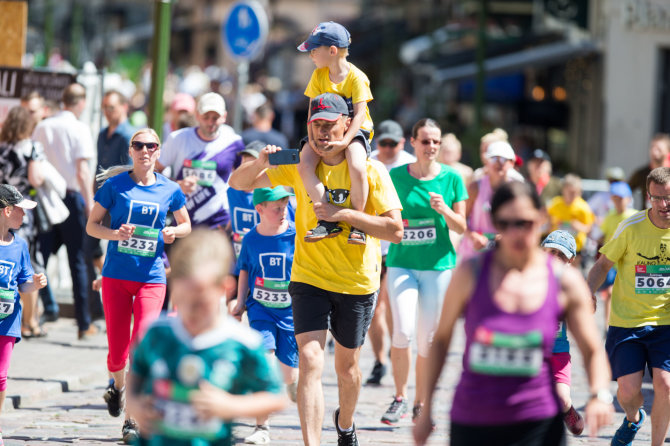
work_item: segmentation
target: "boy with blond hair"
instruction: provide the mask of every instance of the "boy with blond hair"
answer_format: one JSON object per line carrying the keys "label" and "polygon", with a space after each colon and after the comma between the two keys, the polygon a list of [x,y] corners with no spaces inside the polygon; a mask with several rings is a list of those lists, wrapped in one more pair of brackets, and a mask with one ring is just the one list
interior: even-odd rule
{"label": "boy with blond hair", "polygon": [[[326,109],[327,105],[312,102],[321,93],[333,93],[342,96],[348,104],[351,124],[341,141],[326,141],[333,151],[345,151],[351,182],[350,191],[352,208],[359,211],[364,210],[369,189],[367,178],[366,161],[372,151],[369,142],[373,134],[373,125],[367,103],[373,99],[368,78],[363,72],[347,60],[350,35],[344,26],[331,21],[321,23],[314,28],[308,39],[299,46],[298,50],[309,53],[312,60],[316,66],[304,94],[310,98],[310,109],[309,123],[313,114]],[[298,171],[313,204],[330,201],[328,192],[316,175],[315,171],[321,157],[315,152],[315,136],[308,125],[308,139],[301,141],[302,148],[309,148],[302,151]],[[342,230],[338,222],[328,222],[320,220],[317,226],[305,235],[305,242],[313,242],[337,236]],[[365,233],[352,227],[348,240],[350,244],[364,245],[366,241]]]}

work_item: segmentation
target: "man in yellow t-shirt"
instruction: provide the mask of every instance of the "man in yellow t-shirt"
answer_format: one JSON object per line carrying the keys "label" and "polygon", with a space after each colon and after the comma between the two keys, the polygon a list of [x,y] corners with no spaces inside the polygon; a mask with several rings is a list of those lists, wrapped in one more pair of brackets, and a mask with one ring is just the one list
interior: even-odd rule
{"label": "man in yellow t-shirt", "polygon": [[[323,390],[319,384],[324,364],[323,351],[329,326],[337,345],[335,351],[335,368],[338,375],[340,406],[335,412],[336,428],[341,444],[357,445],[353,416],[361,383],[361,374],[358,365],[359,353],[374,311],[381,268],[380,238],[399,244],[402,238],[401,204],[387,171],[381,163],[367,160],[367,172],[369,188],[365,210],[361,212],[350,208],[350,182],[344,151],[332,149],[329,141],[340,140],[350,123],[344,99],[337,95],[326,93],[323,103],[326,107],[312,115],[309,124],[321,160],[315,173],[327,188],[328,203],[314,203],[313,210],[295,164],[271,168],[267,155],[281,149],[274,146],[266,146],[255,161],[241,166],[230,176],[229,183],[232,188],[243,190],[280,185],[293,187],[296,195],[296,247],[289,293],[292,299],[296,339],[299,347],[300,363],[298,408],[305,445],[320,445],[323,416]],[[304,235],[318,220],[343,221],[364,231],[372,237],[365,245],[351,245],[342,237],[327,238],[317,244],[305,242]]]}
{"label": "man in yellow t-shirt", "polygon": [[630,444],[647,416],[642,408],[643,398],[641,387],[645,366],[653,371],[653,388],[656,396],[653,407],[651,445],[662,445],[670,422],[670,305],[670,189],[670,168],[660,167],[651,171],[647,179],[647,189],[652,208],[637,213],[620,223],[611,240],[600,249],[602,255],[588,274],[588,282],[592,292],[596,291],[604,281],[609,270],[616,265],[617,272],[612,295],[612,308],[606,343],[613,376],[619,386],[617,396],[619,403],[627,415],[612,440],[612,444]]}

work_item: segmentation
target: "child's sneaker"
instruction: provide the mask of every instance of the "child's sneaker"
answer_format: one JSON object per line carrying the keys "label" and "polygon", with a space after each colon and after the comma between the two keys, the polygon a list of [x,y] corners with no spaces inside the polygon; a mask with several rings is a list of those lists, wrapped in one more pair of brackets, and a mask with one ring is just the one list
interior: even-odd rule
{"label": "child's sneaker", "polygon": [[612,439],[611,446],[631,446],[636,434],[646,418],[646,412],[641,408],[639,409],[640,419],[637,423],[629,421],[625,416],[622,425],[618,429]]}
{"label": "child's sneaker", "polygon": [[304,242],[316,242],[321,240],[325,238],[330,238],[334,237],[338,235],[342,232],[342,228],[335,222],[319,221],[317,226],[313,229],[306,232],[308,233],[304,236]]}
{"label": "child's sneaker", "polygon": [[366,243],[366,234],[363,232],[357,229],[352,227],[348,238],[348,242],[349,244],[360,245],[365,245]]}
{"label": "child's sneaker", "polygon": [[131,419],[124,420],[124,423],[122,429],[122,437],[124,444],[133,444],[137,442],[139,438],[139,429],[135,421]]}
{"label": "child's sneaker", "polygon": [[574,406],[571,406],[567,412],[563,414],[564,423],[567,429],[574,435],[579,435],[583,432],[584,428],[584,421],[581,415],[575,410]]}
{"label": "child's sneaker", "polygon": [[287,393],[291,401],[295,403],[297,402],[297,391],[298,383],[296,380],[295,382],[291,383],[286,386]]}
{"label": "child's sneaker", "polygon": [[124,392],[117,389],[114,385],[114,380],[110,378],[110,382],[103,395],[103,397],[107,405],[108,411],[111,416],[116,417],[120,416],[123,410],[125,401]]}
{"label": "child's sneaker", "polygon": [[250,435],[244,439],[245,444],[269,444],[271,441],[269,431],[269,427],[266,425],[256,425],[254,432]]}

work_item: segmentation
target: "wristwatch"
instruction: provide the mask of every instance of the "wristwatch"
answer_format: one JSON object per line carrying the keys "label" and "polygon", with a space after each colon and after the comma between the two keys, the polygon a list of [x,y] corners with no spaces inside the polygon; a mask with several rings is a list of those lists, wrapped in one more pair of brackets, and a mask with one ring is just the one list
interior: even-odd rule
{"label": "wristwatch", "polygon": [[600,389],[595,393],[591,393],[590,395],[590,399],[596,399],[606,404],[612,404],[613,402],[613,396],[609,389]]}

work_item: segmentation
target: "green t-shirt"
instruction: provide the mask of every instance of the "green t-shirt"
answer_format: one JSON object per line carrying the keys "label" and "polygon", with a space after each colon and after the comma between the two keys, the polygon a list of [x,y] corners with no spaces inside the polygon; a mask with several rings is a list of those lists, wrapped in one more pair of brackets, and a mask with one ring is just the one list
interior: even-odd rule
{"label": "green t-shirt", "polygon": [[277,393],[280,389],[277,371],[266,359],[266,351],[258,333],[228,317],[218,328],[193,338],[185,330],[179,318],[166,318],[155,321],[135,350],[131,367],[132,373],[137,377],[140,393],[152,395],[156,409],[163,416],[152,438],[140,440],[140,445],[153,446],[228,446],[232,443],[231,422],[217,419],[203,420],[197,417],[189,402],[189,392],[196,390],[200,381],[204,380],[232,394],[266,391]]}
{"label": "green t-shirt", "polygon": [[455,202],[468,200],[467,190],[459,173],[451,167],[442,164],[440,173],[431,180],[418,180],[409,174],[407,164],[390,170],[390,175],[402,204],[402,215],[404,227],[403,241],[398,244],[391,244],[386,260],[386,266],[420,270],[444,270],[454,268],[456,264],[456,252],[451,242],[447,225],[443,216],[431,208],[429,191],[442,195],[446,205],[452,207]]}

